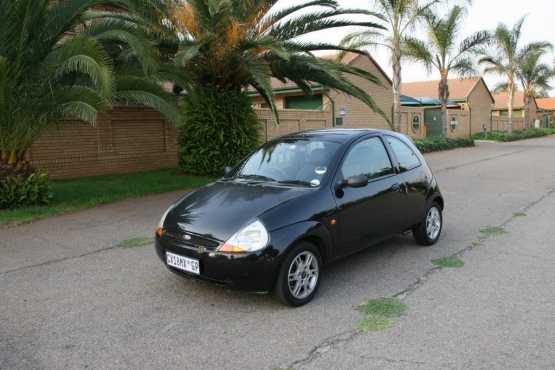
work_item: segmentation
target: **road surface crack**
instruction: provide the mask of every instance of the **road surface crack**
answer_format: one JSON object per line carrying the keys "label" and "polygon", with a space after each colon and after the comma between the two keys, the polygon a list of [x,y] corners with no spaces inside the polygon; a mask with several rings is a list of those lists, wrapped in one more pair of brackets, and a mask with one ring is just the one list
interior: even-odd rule
{"label": "road surface crack", "polygon": [[440,173],[452,170],[458,169],[464,167],[469,166],[480,163],[485,162],[496,159],[521,153],[523,152],[533,150],[531,149],[522,149],[520,150],[514,151],[481,159],[464,163],[457,165],[447,167],[440,169],[434,171],[434,173]]}
{"label": "road surface crack", "polygon": [[31,265],[22,266],[17,268],[0,272],[0,276],[15,272],[33,268],[38,267],[45,266],[66,261],[69,260],[76,259],[92,255],[117,248],[117,246],[111,246],[89,252],[74,256],[69,256],[57,259],[47,261]]}
{"label": "road surface crack", "polygon": [[[327,338],[312,348],[306,356],[291,363],[288,368],[296,369],[299,366],[308,365],[323,354],[340,346],[344,346],[365,332],[358,329],[354,329]],[[394,294],[393,297],[403,299],[413,293],[425,283],[435,273],[442,269],[436,266],[429,269],[406,288]],[[485,239],[480,237],[476,240],[473,240],[468,246],[452,254],[452,256],[461,256],[467,252],[472,250],[481,244]],[[526,212],[538,204],[551,195],[555,194],[555,187],[548,191],[539,198],[525,206],[521,211]],[[519,216],[513,215],[499,225],[499,227],[504,227]],[[387,361],[387,358],[377,357],[373,357],[369,355],[362,355],[361,358],[376,359]],[[398,360],[388,359],[392,361],[404,361]],[[415,362],[412,364],[420,364]]]}

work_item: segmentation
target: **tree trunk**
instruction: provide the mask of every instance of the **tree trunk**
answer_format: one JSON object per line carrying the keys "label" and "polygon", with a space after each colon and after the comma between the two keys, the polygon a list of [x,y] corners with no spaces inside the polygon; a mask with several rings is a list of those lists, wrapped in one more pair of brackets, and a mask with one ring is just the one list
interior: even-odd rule
{"label": "tree trunk", "polygon": [[508,133],[512,133],[513,121],[512,123],[513,113],[514,93],[514,83],[511,81],[509,81],[508,90],[508,116],[507,129]]}
{"label": "tree trunk", "polygon": [[14,166],[17,164],[18,160],[17,155],[15,150],[12,150],[9,156],[7,163]]}
{"label": "tree trunk", "polygon": [[447,76],[445,73],[442,73],[441,79],[439,85],[439,98],[441,102],[442,120],[442,133],[444,137],[448,137],[449,130],[448,121],[448,111],[447,107],[449,96],[449,90]]}
{"label": "tree trunk", "polygon": [[393,130],[399,132],[401,131],[401,105],[400,101],[401,95],[401,62],[400,45],[398,50],[394,50],[392,53],[392,58],[393,74],[392,78],[393,98]]}
{"label": "tree trunk", "polygon": [[524,97],[524,128],[526,129],[530,128],[530,119],[529,121],[530,111],[531,97],[527,94],[525,94]]}

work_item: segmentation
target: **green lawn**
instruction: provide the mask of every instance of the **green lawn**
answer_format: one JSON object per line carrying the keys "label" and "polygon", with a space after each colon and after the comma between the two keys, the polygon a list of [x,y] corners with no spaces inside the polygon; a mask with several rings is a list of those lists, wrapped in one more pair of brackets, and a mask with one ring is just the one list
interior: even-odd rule
{"label": "green lawn", "polygon": [[69,180],[51,181],[51,186],[53,197],[48,205],[8,210],[0,210],[0,225],[7,224],[15,224],[27,222],[46,217],[80,209],[89,208],[102,204],[110,203],[128,198],[143,196],[149,194],[161,193],[198,187],[210,182],[212,178],[177,174],[177,170],[169,169],[129,174],[91,177]]}

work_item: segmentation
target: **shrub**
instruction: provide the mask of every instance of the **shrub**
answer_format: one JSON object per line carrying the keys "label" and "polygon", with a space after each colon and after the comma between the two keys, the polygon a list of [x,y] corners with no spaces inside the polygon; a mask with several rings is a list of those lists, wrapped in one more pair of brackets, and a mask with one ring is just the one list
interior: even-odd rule
{"label": "shrub", "polygon": [[484,140],[482,139],[490,140],[506,142],[514,141],[544,136],[548,135],[555,134],[555,129],[551,128],[528,128],[530,129],[519,130],[515,130],[511,133],[506,132],[502,131],[496,131],[485,133],[481,132],[473,135],[474,140]]}
{"label": "shrub", "polygon": [[40,205],[48,203],[50,196],[50,192],[48,176],[44,173],[35,170],[29,165],[22,162],[16,167],[0,162],[0,209],[10,209],[27,206]]}
{"label": "shrub", "polygon": [[183,107],[184,118],[179,130],[178,136],[180,167],[185,173],[203,175],[216,175],[221,174],[225,166],[232,166],[236,164],[259,145],[259,131],[260,123],[252,108],[250,98],[241,92],[215,92],[207,89],[197,91],[185,97]]}
{"label": "shrub", "polygon": [[439,137],[435,138],[431,138],[421,139],[415,140],[415,144],[419,150],[423,153],[446,150],[463,147],[469,147],[474,146],[474,140],[466,138],[456,138],[454,139],[450,138]]}

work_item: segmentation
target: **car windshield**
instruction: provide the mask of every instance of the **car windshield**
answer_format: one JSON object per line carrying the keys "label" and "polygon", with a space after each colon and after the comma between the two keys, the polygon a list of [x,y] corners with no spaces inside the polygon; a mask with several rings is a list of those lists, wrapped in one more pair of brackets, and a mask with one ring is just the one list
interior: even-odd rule
{"label": "car windshield", "polygon": [[340,146],[337,142],[300,139],[288,139],[269,143],[250,156],[235,178],[264,181],[273,181],[285,184],[318,187],[328,171],[331,160]]}

